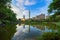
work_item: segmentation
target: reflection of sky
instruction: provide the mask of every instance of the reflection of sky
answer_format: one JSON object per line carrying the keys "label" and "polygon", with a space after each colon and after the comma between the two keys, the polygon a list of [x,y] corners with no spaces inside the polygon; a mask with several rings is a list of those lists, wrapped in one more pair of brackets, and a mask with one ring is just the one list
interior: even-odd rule
{"label": "reflection of sky", "polygon": [[29,29],[29,25],[25,25],[25,27],[21,26],[23,25],[19,26],[17,25],[16,31],[17,29],[17,31],[14,35],[13,40],[20,40],[18,39],[24,40],[26,38],[32,38],[37,36],[41,34],[40,33],[41,31],[36,28],[30,26],[30,32]]}
{"label": "reflection of sky", "polygon": [[[31,26],[22,24],[22,25],[19,26],[18,24],[16,30],[17,30],[15,34],[14,35],[13,40],[24,40],[28,38],[33,38],[37,36],[41,35],[41,33],[46,32],[51,32],[54,30],[50,29],[49,30],[46,26],[42,27],[45,28],[43,30],[39,29],[36,27]],[[54,31],[57,32],[55,29]]]}

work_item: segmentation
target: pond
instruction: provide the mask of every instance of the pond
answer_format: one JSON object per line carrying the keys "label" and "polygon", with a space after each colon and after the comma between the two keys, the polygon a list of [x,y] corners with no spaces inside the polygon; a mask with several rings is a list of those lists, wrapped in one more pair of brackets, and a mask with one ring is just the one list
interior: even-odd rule
{"label": "pond", "polygon": [[30,25],[24,24],[20,24],[14,25],[12,24],[10,25],[11,24],[4,26],[6,27],[1,27],[0,25],[0,40],[36,40],[36,36],[37,37],[41,35],[45,32],[57,32],[57,30],[59,27],[58,26],[53,24],[41,25],[42,24],[38,25],[40,24],[36,25],[38,24]]}
{"label": "pond", "polygon": [[54,27],[54,29],[50,27],[46,26],[34,25],[30,25],[20,24],[22,25],[17,24],[16,26],[17,26],[15,34],[14,32],[14,37],[13,35],[12,40],[36,40],[34,39],[42,34],[42,33],[47,32],[57,32],[57,27]]}

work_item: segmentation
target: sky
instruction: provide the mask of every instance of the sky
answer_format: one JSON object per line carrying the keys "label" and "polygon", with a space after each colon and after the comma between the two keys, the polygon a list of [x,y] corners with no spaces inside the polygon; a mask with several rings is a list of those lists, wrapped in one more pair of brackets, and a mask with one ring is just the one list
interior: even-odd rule
{"label": "sky", "polygon": [[17,13],[16,14],[17,19],[22,18],[23,18],[23,15],[25,15],[25,18],[29,18],[29,9],[30,11],[30,16],[31,18],[41,14],[43,14],[47,15],[48,11],[47,12],[49,4],[53,1],[51,0],[12,0],[11,7],[11,9],[15,12],[13,13]]}

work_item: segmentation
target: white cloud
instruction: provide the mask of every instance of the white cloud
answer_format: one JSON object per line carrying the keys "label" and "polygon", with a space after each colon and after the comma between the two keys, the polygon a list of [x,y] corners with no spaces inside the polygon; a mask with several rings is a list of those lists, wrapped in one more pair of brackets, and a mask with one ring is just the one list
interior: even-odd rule
{"label": "white cloud", "polygon": [[28,10],[24,10],[20,9],[17,7],[13,5],[10,6],[13,8],[11,8],[14,12],[14,13],[18,14],[16,15],[17,19],[22,18],[23,18],[23,16],[24,14],[27,19],[28,17]]}
{"label": "white cloud", "polygon": [[[28,14],[28,10],[25,10],[25,8],[24,5],[33,5],[35,2],[34,0],[31,1],[30,3],[29,0],[25,0],[25,1],[24,0],[15,0],[16,1],[16,3],[13,2],[14,4],[11,5],[13,7],[11,8],[14,11],[14,13],[18,14],[16,16],[18,20],[19,18],[23,18],[23,15],[25,15],[26,18],[28,18],[28,16],[29,14]],[[13,0],[14,1],[14,0]],[[27,4],[26,4],[27,3]]]}
{"label": "white cloud", "polygon": [[31,2],[28,0],[26,0],[25,3],[25,5],[33,5],[37,3],[35,2],[37,1],[33,0]]}
{"label": "white cloud", "polygon": [[26,18],[29,18],[29,12],[30,11],[26,10],[22,13],[24,14]]}
{"label": "white cloud", "polygon": [[36,1],[34,0],[28,1],[30,0],[16,0],[18,4],[16,5],[23,5],[21,6],[25,5],[29,5],[27,6],[32,5],[36,4]]}
{"label": "white cloud", "polygon": [[18,14],[16,15],[17,19],[20,18],[22,18],[23,15],[21,10],[15,6],[14,5],[10,5],[13,7],[11,8],[14,12],[14,13]]}
{"label": "white cloud", "polygon": [[16,0],[20,3],[23,3],[25,1],[23,0]]}
{"label": "white cloud", "polygon": [[24,17],[23,16],[23,11],[24,7],[22,6],[23,0],[15,0],[16,2],[17,3],[12,2],[15,4],[11,4],[11,8],[12,7],[11,9],[15,12],[14,13],[18,14],[16,15],[17,19]]}
{"label": "white cloud", "polygon": [[[34,0],[28,1],[30,0],[14,0],[18,2],[13,4],[11,9],[18,15],[15,17],[20,18],[22,18],[24,14],[26,17],[27,18],[28,18],[28,14],[29,16],[28,11],[27,9],[26,11],[24,5],[31,6],[31,5],[35,5],[36,3],[36,1]],[[41,13],[45,13],[43,14],[47,13],[48,6],[51,0],[45,0],[47,1],[47,5],[46,6],[41,8],[37,8],[35,12],[32,13],[32,14],[36,16],[36,12],[37,14],[38,12],[37,16],[38,15]],[[42,2],[42,0],[39,1]],[[37,12],[37,10],[38,10],[38,11]],[[35,13],[35,14],[34,14],[34,13]]]}

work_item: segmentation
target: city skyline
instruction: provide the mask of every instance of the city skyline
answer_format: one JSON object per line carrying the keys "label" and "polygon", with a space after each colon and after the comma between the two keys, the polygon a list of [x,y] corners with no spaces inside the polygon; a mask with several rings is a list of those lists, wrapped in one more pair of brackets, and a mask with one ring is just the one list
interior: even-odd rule
{"label": "city skyline", "polygon": [[42,13],[44,13],[46,16],[48,12],[47,12],[49,4],[53,1],[51,0],[12,0],[11,6],[12,8],[10,9],[14,10],[14,12],[18,15],[15,17],[19,18],[23,18],[23,15],[25,15],[27,19],[29,16],[28,17],[29,14],[29,9],[30,11],[30,16],[33,17],[34,17],[41,14]]}

